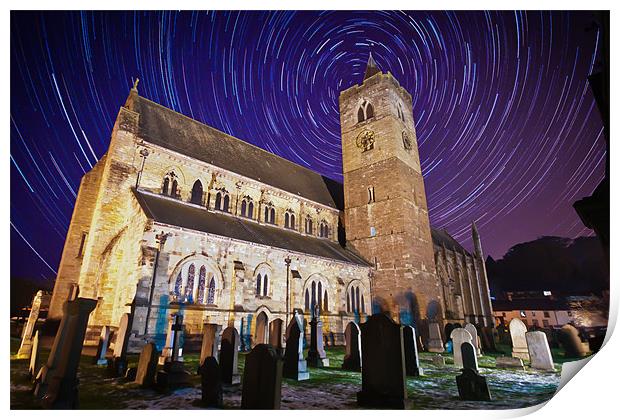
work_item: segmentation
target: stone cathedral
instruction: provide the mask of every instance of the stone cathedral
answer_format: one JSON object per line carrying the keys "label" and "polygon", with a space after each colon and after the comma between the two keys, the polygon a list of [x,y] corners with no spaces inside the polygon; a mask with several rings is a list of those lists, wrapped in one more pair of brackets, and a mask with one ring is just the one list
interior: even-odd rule
{"label": "stone cathedral", "polygon": [[362,83],[339,94],[344,185],[139,96],[136,82],[115,121],[108,151],[82,179],[61,260],[48,316],[52,323],[61,317],[63,303],[75,294],[99,301],[90,317],[85,345],[96,343],[102,327],[117,328],[124,313],[133,313],[129,349],[139,349],[145,342],[165,340],[173,313],[183,313],[186,344],[200,339],[204,322],[236,327],[245,347],[269,341],[270,334],[281,334],[295,310],[308,321],[314,308],[318,308],[328,342],[342,344],[344,329],[349,321],[363,322],[370,313],[386,311],[398,322],[416,326],[424,342],[430,321],[445,326],[469,321],[480,327],[493,327],[488,284],[480,240],[474,223],[471,229],[476,250],[471,254],[444,230],[431,229],[413,119],[411,96],[390,73],[383,73],[370,56]]}

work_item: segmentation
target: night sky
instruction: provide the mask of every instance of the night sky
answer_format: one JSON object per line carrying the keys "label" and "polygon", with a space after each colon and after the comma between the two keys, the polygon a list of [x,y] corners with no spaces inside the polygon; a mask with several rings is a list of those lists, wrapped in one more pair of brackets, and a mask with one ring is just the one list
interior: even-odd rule
{"label": "night sky", "polygon": [[215,12],[11,13],[11,114],[10,118],[11,164],[11,275],[39,279],[55,277],[81,177],[106,152],[113,122],[136,76],[140,79],[139,92],[143,96],[342,182],[338,93],[361,81],[370,50],[382,71],[390,71],[413,96],[414,114],[432,226],[444,228],[471,250],[470,223],[476,219],[485,252],[498,259],[513,245],[545,235],[573,237],[590,234],[572,208],[572,202],[591,193],[604,176],[605,148],[601,121],[585,77],[595,69],[600,38],[589,13],[491,12]]}

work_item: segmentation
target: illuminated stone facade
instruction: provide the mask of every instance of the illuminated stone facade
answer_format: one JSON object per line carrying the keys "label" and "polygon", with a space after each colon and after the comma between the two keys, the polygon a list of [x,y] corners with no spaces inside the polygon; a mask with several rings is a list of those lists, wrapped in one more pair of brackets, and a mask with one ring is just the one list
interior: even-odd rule
{"label": "illuminated stone facade", "polygon": [[[203,322],[236,326],[247,346],[266,341],[278,320],[288,322],[294,309],[303,311],[308,321],[313,305],[319,305],[328,342],[342,343],[347,322],[363,319],[374,310],[383,310],[382,301],[401,322],[414,323],[426,320],[429,307],[435,319],[485,321],[489,287],[453,288],[450,276],[437,275],[436,265],[448,260],[444,244],[433,242],[418,154],[410,96],[391,75],[377,72],[360,86],[346,90],[341,97],[343,144],[344,187],[309,170],[138,96],[134,86],[116,119],[107,153],[82,180],[58,273],[48,319],[58,319],[74,285],[79,285],[79,295],[100,301],[88,321],[87,344],[93,344],[103,326],[117,327],[123,314],[135,308],[129,349],[134,352],[148,340],[164,340],[172,313],[183,312],[188,346],[200,338]],[[483,259],[463,251],[455,259],[479,268],[468,277],[469,281],[476,275],[478,285],[486,284]],[[412,300],[397,300],[395,311],[391,293],[415,297],[417,308],[407,306]],[[360,105],[366,113],[370,104],[376,114],[356,123]],[[481,305],[468,307],[471,297],[464,292],[472,289]],[[374,135],[358,134],[363,129],[374,131]]]}

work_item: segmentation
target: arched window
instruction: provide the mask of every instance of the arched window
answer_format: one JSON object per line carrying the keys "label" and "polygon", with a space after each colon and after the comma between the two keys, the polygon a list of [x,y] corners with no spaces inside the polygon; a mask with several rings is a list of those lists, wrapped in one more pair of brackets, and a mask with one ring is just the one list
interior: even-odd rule
{"label": "arched window", "polygon": [[176,179],[174,179],[172,183],[172,186],[170,196],[173,197],[177,197],[178,195],[178,183]]}
{"label": "arched window", "polygon": [[268,285],[269,279],[267,274],[264,275],[263,288],[263,296],[267,296],[268,294]]}
{"label": "arched window", "polygon": [[313,232],[313,224],[312,220],[309,216],[306,218],[305,225],[305,233],[308,234],[312,234]]}
{"label": "arched window", "polygon": [[306,289],[305,294],[305,303],[304,308],[307,312],[308,311],[310,310],[310,306],[309,293],[308,289]]}
{"label": "arched window", "polygon": [[215,202],[215,209],[220,211],[229,212],[229,207],[230,199],[228,193],[224,190],[217,192]]}
{"label": "arched window", "polygon": [[290,227],[291,229],[295,229],[295,215],[293,214],[291,214],[290,219]]}
{"label": "arched window", "polygon": [[175,281],[174,290],[174,296],[178,301],[181,297],[182,281],[182,274],[180,270]]}
{"label": "arched window", "polygon": [[215,279],[216,278],[212,277],[209,283],[208,293],[207,300],[207,304],[214,304],[215,296]]}
{"label": "arched window", "polygon": [[358,110],[358,123],[369,119],[374,117],[374,109],[372,105],[368,102],[367,101],[363,101],[363,102]]}
{"label": "arched window", "polygon": [[194,284],[195,270],[195,266],[196,265],[192,264],[189,267],[188,271],[187,282],[185,288],[185,294],[184,292],[185,301],[189,302],[193,302],[193,292]]}
{"label": "arched window", "polygon": [[191,199],[190,198],[191,203],[196,204],[202,204],[203,190],[202,184],[200,180],[196,180],[193,186],[192,190]]}
{"label": "arched window", "polygon": [[253,213],[254,205],[252,201],[250,201],[248,205],[247,217],[249,218],[253,218]]}
{"label": "arched window", "polygon": [[318,282],[317,290],[317,294],[318,304],[319,309],[322,309],[322,295],[323,297],[322,290],[322,283],[320,282]]}
{"label": "arched window", "polygon": [[362,293],[361,300],[361,313],[365,313],[366,312],[365,310],[364,297]]}
{"label": "arched window", "polygon": [[329,228],[327,223],[323,221],[320,225],[319,234],[320,237],[327,238],[329,235]]}
{"label": "arched window", "polygon": [[162,189],[162,193],[165,195],[168,195],[169,186],[170,180],[167,176],[166,178],[165,176]]}
{"label": "arched window", "polygon": [[404,122],[405,120],[404,113],[402,107],[403,106],[399,103],[397,106],[397,108],[398,118]]}
{"label": "arched window", "polygon": [[257,275],[256,284],[256,295],[260,295],[261,293],[261,286],[262,278],[261,274],[259,274]]}
{"label": "arched window", "polygon": [[312,311],[316,303],[316,284],[313,280],[311,287],[311,309]]}
{"label": "arched window", "polygon": [[359,287],[356,287],[355,291],[356,297],[356,311],[359,312],[360,306],[360,294]]}
{"label": "arched window", "polygon": [[285,227],[291,229],[295,229],[295,217],[291,210],[287,210],[287,211],[285,214]]}
{"label": "arched window", "polygon": [[225,196],[224,194],[223,205],[222,211],[227,212],[229,212],[229,209],[230,199],[228,194],[226,194]]}
{"label": "arched window", "polygon": [[247,205],[246,200],[244,199],[241,204],[241,215],[242,217],[246,217],[246,213]]}
{"label": "arched window", "polygon": [[285,227],[288,228],[289,228],[289,214],[287,211],[285,214]]}
{"label": "arched window", "polygon": [[252,200],[249,196],[247,196],[243,198],[241,205],[241,215],[242,217],[253,218],[253,212],[254,206]]}
{"label": "arched window", "polygon": [[369,119],[374,117],[374,109],[372,105],[370,104],[369,103],[366,109],[366,119]]}
{"label": "arched window", "polygon": [[346,298],[347,312],[351,312],[350,298],[350,294],[347,290]]}
{"label": "arched window", "polygon": [[274,205],[270,203],[265,206],[264,218],[264,222],[266,223],[275,224],[275,208],[272,206]]}
{"label": "arched window", "polygon": [[[324,291],[323,306],[323,310],[324,312],[328,312],[329,311],[328,298],[327,290]],[[363,301],[362,302],[363,304]]]}
{"label": "arched window", "polygon": [[201,266],[199,273],[198,293],[197,296],[196,302],[201,304],[204,303],[205,290],[206,284],[206,270],[205,266]]}
{"label": "arched window", "polygon": [[272,207],[270,210],[270,223],[275,224],[275,208]]}
{"label": "arched window", "polygon": [[215,202],[215,209],[219,210],[221,209],[222,195],[219,191],[216,195]]}

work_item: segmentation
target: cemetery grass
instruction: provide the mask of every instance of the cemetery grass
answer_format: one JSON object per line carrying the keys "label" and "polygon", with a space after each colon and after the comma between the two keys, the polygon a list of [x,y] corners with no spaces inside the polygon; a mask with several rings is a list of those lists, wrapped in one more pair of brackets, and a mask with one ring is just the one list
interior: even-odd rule
{"label": "cemetery grass", "polygon": [[[445,354],[446,368],[436,368],[431,363],[432,353],[420,353],[420,360],[425,376],[406,379],[408,396],[414,402],[414,409],[502,409],[527,407],[545,402],[552,397],[559,383],[559,370],[555,373],[524,372],[495,368],[494,356],[500,356],[504,351],[500,349],[501,353],[479,357],[480,373],[487,378],[493,401],[487,402],[467,402],[459,400],[455,377],[461,372],[453,367],[451,355]],[[92,364],[92,356],[82,356],[78,375],[80,380],[79,395],[81,409],[200,409],[200,378],[196,373],[199,354],[188,354],[184,356],[186,369],[191,373],[192,386],[165,392],[142,388],[121,378],[111,378],[106,375],[106,369]],[[310,380],[299,382],[283,378],[281,409],[357,409],[356,394],[361,388],[361,373],[344,371],[340,369],[344,356],[344,347],[326,348],[331,367],[321,368],[309,368]],[[32,394],[32,386],[26,376],[28,361],[11,358],[11,409],[38,409],[39,407]],[[241,401],[241,385],[224,386],[224,408],[239,409]],[[243,377],[245,354],[239,353],[239,374]],[[19,340],[11,339],[11,355],[15,354],[19,345]],[[137,366],[138,355],[128,357],[129,367]],[[49,350],[41,349],[40,364],[46,362]]]}

